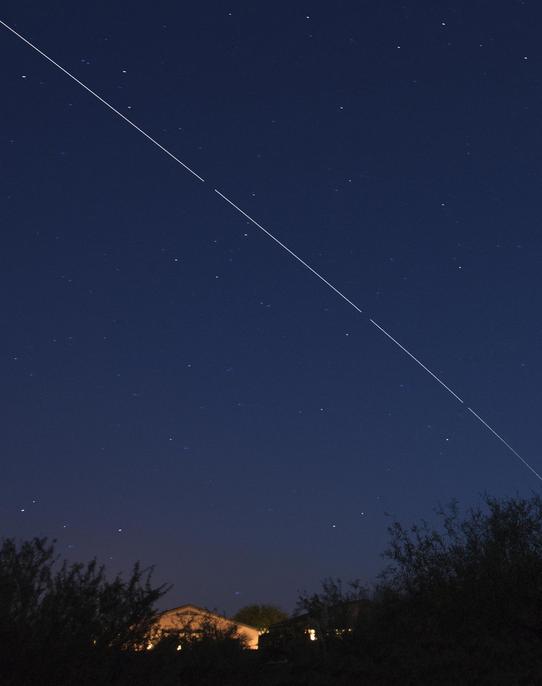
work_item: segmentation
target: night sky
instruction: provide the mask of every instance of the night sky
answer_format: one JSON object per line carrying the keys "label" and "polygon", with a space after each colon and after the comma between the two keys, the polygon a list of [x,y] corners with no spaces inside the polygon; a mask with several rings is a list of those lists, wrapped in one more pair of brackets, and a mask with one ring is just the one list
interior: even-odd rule
{"label": "night sky", "polygon": [[[93,89],[205,179],[199,181],[4,27],[0,26],[1,300],[1,536],[58,538],[58,552],[76,561],[97,557],[113,572],[127,570],[136,559],[156,566],[155,580],[175,583],[162,606],[192,603],[232,611],[250,602],[273,602],[291,610],[300,589],[315,590],[325,575],[374,580],[394,517],[409,524],[456,497],[464,507],[478,503],[482,493],[528,496],[541,482],[465,408],[469,405],[539,472],[541,384],[542,6],[535,0],[273,2],[89,2],[4,0],[1,18]],[[214,192],[216,187],[362,308],[357,312]],[[463,406],[369,322],[372,317],[466,401]]]}

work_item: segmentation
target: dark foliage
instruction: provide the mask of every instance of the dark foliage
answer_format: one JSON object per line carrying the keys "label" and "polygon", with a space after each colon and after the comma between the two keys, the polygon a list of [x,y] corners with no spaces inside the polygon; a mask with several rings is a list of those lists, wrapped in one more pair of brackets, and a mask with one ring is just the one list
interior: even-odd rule
{"label": "dark foliage", "polygon": [[[358,582],[344,584],[339,580],[325,579],[321,592],[300,597],[297,616],[279,625],[288,649],[275,656],[270,651],[247,651],[234,632],[225,632],[210,623],[196,632],[187,632],[179,651],[179,636],[168,635],[151,650],[143,650],[155,615],[153,605],[165,589],[151,587],[149,575],[136,566],[128,580],[107,580],[104,571],[94,561],[86,565],[57,564],[52,546],[40,538],[18,546],[8,539],[0,549],[0,683],[7,686],[68,685],[199,686],[353,686],[434,686],[522,686],[542,686],[542,499],[536,495],[528,499],[485,499],[484,504],[461,517],[456,503],[438,511],[440,525],[434,529],[425,522],[406,528],[397,522],[390,528],[389,563],[371,594]],[[306,632],[309,626],[317,632],[318,640],[309,641]]]}
{"label": "dark foliage", "polygon": [[154,605],[167,589],[163,586],[151,586],[151,570],[144,571],[136,564],[127,581],[118,576],[111,580],[106,579],[105,569],[94,561],[87,564],[60,564],[54,553],[54,546],[45,539],[37,538],[19,545],[12,539],[4,540],[0,549],[0,672],[3,684],[77,684],[96,683],[113,683],[125,664],[131,662],[135,651],[143,646],[156,615]]}
{"label": "dark foliage", "polygon": [[306,593],[300,594],[296,609],[297,614],[305,613],[309,616],[311,625],[314,629],[318,640],[325,644],[337,637],[342,637],[347,630],[352,627],[354,620],[357,616],[358,604],[363,603],[369,599],[369,590],[359,580],[351,581],[344,585],[341,579],[328,578],[323,580],[321,592],[310,595]]}
{"label": "dark foliage", "polygon": [[[542,684],[542,499],[536,495],[529,499],[514,498],[503,500],[485,497],[484,507],[472,509],[461,519],[456,502],[437,512],[442,526],[432,529],[426,522],[407,528],[396,522],[390,529],[391,542],[386,553],[389,563],[372,595],[371,602],[365,604],[350,632],[339,634],[319,645],[320,675],[326,672],[332,684],[332,674],[337,673],[347,683],[390,684],[443,685],[483,684],[499,685]],[[337,607],[347,607],[350,599],[337,585],[330,587],[328,581],[319,595],[302,598],[302,604],[316,619],[329,604],[328,598],[338,599]]]}
{"label": "dark foliage", "polygon": [[263,630],[268,629],[270,625],[287,619],[288,615],[278,607],[270,604],[253,604],[241,608],[235,615],[233,619],[237,621],[257,628]]}
{"label": "dark foliage", "polygon": [[386,554],[391,563],[381,577],[372,610],[359,630],[361,644],[385,673],[392,664],[394,671],[408,677],[412,683],[542,684],[542,499],[537,494],[529,499],[514,498],[503,500],[485,497],[485,508],[474,508],[461,520],[456,502],[438,512],[442,526],[435,530],[423,522],[407,529],[397,523],[391,528],[391,544]]}

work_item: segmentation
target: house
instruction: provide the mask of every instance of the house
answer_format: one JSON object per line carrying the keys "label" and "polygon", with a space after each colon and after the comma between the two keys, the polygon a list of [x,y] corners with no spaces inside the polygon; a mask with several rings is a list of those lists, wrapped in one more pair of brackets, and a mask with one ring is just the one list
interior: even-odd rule
{"label": "house", "polygon": [[164,635],[178,634],[180,639],[180,648],[182,648],[182,636],[192,639],[205,636],[222,637],[241,637],[245,642],[247,648],[258,649],[258,641],[260,632],[257,628],[232,620],[203,608],[190,604],[186,604],[162,612],[157,618],[153,632],[157,638]]}
{"label": "house", "polygon": [[259,647],[271,654],[279,655],[294,652],[317,645],[315,642],[332,637],[343,637],[352,632],[358,621],[360,613],[367,611],[371,604],[369,600],[355,600],[345,602],[332,606],[322,606],[316,612],[297,615],[272,625],[260,638]]}

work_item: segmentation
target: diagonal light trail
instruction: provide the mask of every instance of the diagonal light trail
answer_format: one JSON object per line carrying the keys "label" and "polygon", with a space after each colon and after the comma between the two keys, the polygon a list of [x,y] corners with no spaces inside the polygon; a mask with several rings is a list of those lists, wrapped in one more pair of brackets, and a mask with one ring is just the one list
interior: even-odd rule
{"label": "diagonal light trail", "polygon": [[[163,146],[150,135],[75,76],[9,25],[0,19],[0,24],[97,99],[108,108],[201,182],[205,183],[205,180],[185,163]],[[363,310],[292,250],[261,224],[254,219],[215,187],[214,192],[246,219],[253,224],[270,238],[292,257],[326,285],[348,304],[360,314],[364,314]],[[369,317],[368,321],[390,340],[436,381],[461,404],[465,406],[464,402],[438,375],[433,372],[412,353],[373,319]],[[542,482],[542,477],[504,438],[471,408],[467,406],[467,409],[476,420],[486,428]]]}
{"label": "diagonal light trail", "polygon": [[256,226],[305,267],[322,281],[350,305],[359,313],[363,314],[363,311],[340,291],[300,257],[277,238],[268,230],[250,216],[232,201],[218,190],[214,189],[217,194],[247,219]]}
{"label": "diagonal light trail", "polygon": [[471,408],[467,407],[468,411],[483,425],[500,441],[535,475],[538,479],[542,481],[542,477],[520,454],[509,444],[483,419]]}
{"label": "diagonal light trail", "polygon": [[378,329],[418,364],[423,369],[429,374],[451,394],[456,399],[464,405],[464,401],[448,386],[435,374],[428,368],[406,348],[400,343],[388,332],[373,319],[369,319],[370,323],[374,325]]}
{"label": "diagonal light trail", "polygon": [[10,26],[0,19],[0,24],[10,31],[48,61],[92,95],[108,108],[139,132],[161,150],[194,176],[201,182],[205,182],[205,180],[183,162],[137,125],[79,79],[63,67],[23,36]]}

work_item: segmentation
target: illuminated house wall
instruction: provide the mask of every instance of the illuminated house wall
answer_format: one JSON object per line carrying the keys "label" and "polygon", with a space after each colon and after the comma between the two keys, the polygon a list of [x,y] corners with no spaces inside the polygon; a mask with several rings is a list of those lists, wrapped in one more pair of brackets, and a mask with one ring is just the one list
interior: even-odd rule
{"label": "illuminated house wall", "polygon": [[247,647],[251,649],[258,649],[259,630],[254,627],[231,620],[202,608],[188,604],[165,611],[158,617],[155,627],[157,634],[164,632],[169,634],[178,632],[182,648],[182,634],[188,634],[197,635],[214,628],[219,632],[226,632],[235,630],[237,634],[245,639]]}

